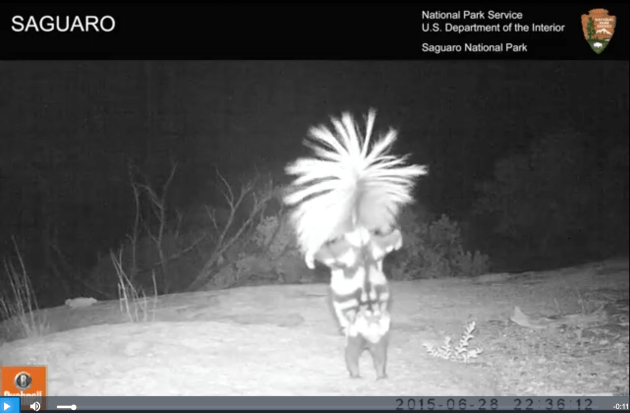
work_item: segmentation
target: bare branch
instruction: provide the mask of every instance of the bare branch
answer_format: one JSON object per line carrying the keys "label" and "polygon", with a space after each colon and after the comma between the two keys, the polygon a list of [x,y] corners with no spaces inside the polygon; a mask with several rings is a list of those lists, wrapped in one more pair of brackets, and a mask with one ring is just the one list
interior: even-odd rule
{"label": "bare branch", "polygon": [[[234,194],[230,185],[217,169],[216,173],[219,178],[225,187],[226,189],[221,190],[230,208],[234,208]],[[226,192],[227,189],[227,194]]]}
{"label": "bare branch", "polygon": [[[181,251],[173,254],[167,257],[165,263],[167,263],[180,258],[198,246],[202,241],[208,237],[209,234],[205,233],[199,237],[195,240],[189,246],[185,248]],[[153,269],[163,265],[164,263],[160,261],[149,268]]]}
{"label": "bare branch", "polygon": [[[236,243],[251,226],[256,219],[260,219],[261,213],[269,201],[273,196],[272,183],[260,191],[255,191],[255,187],[254,182],[257,182],[257,177],[241,185],[238,198],[234,199],[234,194],[228,182],[223,177],[219,177],[227,188],[224,192],[226,202],[230,210],[227,220],[222,226],[219,236],[212,253],[201,272],[195,279],[189,289],[194,289],[202,283],[207,281],[210,277],[212,268],[219,262],[224,253]],[[237,228],[233,228],[235,225],[236,214],[244,201],[249,196],[253,200],[253,204],[251,208],[247,213],[247,217]],[[216,217],[208,212],[214,227],[218,228]]]}
{"label": "bare branch", "polygon": [[183,221],[184,215],[179,209],[176,209],[175,213],[176,215],[176,219],[177,221],[175,229],[173,232],[174,238],[177,239],[179,238],[182,225]]}

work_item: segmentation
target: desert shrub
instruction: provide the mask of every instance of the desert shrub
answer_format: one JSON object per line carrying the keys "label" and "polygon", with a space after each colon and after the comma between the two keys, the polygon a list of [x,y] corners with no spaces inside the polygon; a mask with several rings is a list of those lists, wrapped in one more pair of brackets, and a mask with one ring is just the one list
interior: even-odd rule
{"label": "desert shrub", "polygon": [[[161,190],[156,190],[130,173],[135,205],[135,219],[126,240],[114,249],[119,257],[119,268],[115,268],[108,254],[103,254],[90,274],[89,282],[94,290],[109,298],[117,294],[120,277],[115,275],[122,272],[128,276],[130,285],[142,291],[147,287],[157,289],[160,294],[205,288],[226,288],[246,281],[254,273],[269,272],[270,263],[281,254],[283,241],[276,236],[278,225],[274,220],[275,188],[273,182],[264,175],[258,173],[237,183],[228,181],[217,170],[216,189],[218,196],[213,205],[179,210],[167,201],[166,191],[171,178],[176,173],[173,167],[170,178]],[[264,244],[266,255],[259,252]]]}
{"label": "desert shrub", "polygon": [[[427,223],[423,222],[416,211],[407,208],[402,214],[400,223],[403,229],[404,243],[402,250],[392,255],[387,264],[394,279],[434,278],[443,277],[469,277],[479,275],[489,271],[490,259],[479,251],[467,251],[464,247],[460,227],[456,222],[445,216]],[[246,272],[250,271],[254,263],[257,268],[264,268],[278,275],[279,279],[288,282],[295,282],[309,273],[303,262],[303,258],[296,247],[295,238],[290,226],[286,224],[284,211],[280,211],[278,214],[266,217],[258,223],[250,239],[252,245],[249,249],[258,251],[256,261],[249,255],[238,260],[244,267],[238,271]]]}
{"label": "desert shrub", "polygon": [[434,357],[452,361],[459,361],[465,363],[470,363],[472,360],[477,358],[483,351],[481,348],[469,349],[470,340],[475,337],[472,334],[476,326],[476,322],[472,321],[466,325],[459,341],[454,347],[451,343],[451,337],[446,337],[442,346],[438,347],[430,343],[424,343],[423,345],[426,349],[428,354]]}
{"label": "desert shrub", "polygon": [[276,215],[267,217],[260,222],[252,239],[267,261],[273,273],[277,275],[279,281],[290,283],[297,282],[308,276],[310,272],[306,267],[303,261],[303,258],[297,248],[295,236],[291,228],[286,222],[286,216],[283,211],[279,211]]}
{"label": "desert shrub", "polygon": [[294,240],[288,226],[284,225],[281,215],[272,215],[264,218],[259,222],[253,235],[252,242],[271,259],[276,259],[282,256],[291,246],[291,244]]}
{"label": "desert shrub", "polygon": [[281,204],[272,200],[267,206],[252,222],[251,228],[242,234],[223,255],[218,274],[213,277],[212,288],[224,288],[255,283],[292,283],[300,281],[306,277],[310,271],[305,266],[302,257],[297,248],[294,235],[289,225],[285,222],[286,216]]}
{"label": "desert shrub", "polygon": [[481,184],[479,188],[480,193],[474,207],[475,214],[487,221],[496,238],[502,245],[511,244],[538,257],[545,256],[557,256],[564,260],[569,253],[578,261],[588,252],[605,253],[615,246],[615,241],[627,234],[627,218],[623,226],[623,216],[627,217],[628,160],[627,143],[614,147],[606,152],[595,145],[596,139],[583,133],[568,128],[563,130],[547,132],[532,142],[525,152],[509,155],[496,161],[492,179]]}
{"label": "desert shrub", "polygon": [[[404,248],[391,256],[386,265],[391,266],[390,271],[394,279],[402,279],[474,276],[487,272],[490,264],[488,257],[478,251],[467,251],[464,247],[461,231],[459,224],[445,216],[424,223],[427,214],[409,208],[403,212],[400,223],[403,230]],[[281,208],[268,214],[263,214],[252,224],[252,230],[240,237],[224,255],[227,260],[226,266],[222,266],[222,273],[220,285],[225,286],[245,283],[254,277],[259,279],[263,278],[270,282],[285,282],[292,283],[308,279],[313,280],[317,279],[306,266],[296,244],[295,235],[286,221],[287,217],[285,210]]]}
{"label": "desert shrub", "polygon": [[392,255],[390,261],[392,278],[400,280],[405,280],[421,278],[460,277],[470,277],[479,275],[489,271],[490,262],[489,257],[478,251],[471,252],[465,249],[459,224],[444,215],[437,219],[429,222],[423,222],[412,209],[406,209],[401,216],[400,223],[403,229],[404,243],[403,248],[397,253]]}

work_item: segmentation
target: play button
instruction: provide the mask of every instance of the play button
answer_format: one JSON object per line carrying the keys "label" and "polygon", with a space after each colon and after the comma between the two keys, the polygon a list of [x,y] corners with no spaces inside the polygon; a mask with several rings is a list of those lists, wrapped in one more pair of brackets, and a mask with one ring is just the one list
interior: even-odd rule
{"label": "play button", "polygon": [[20,413],[20,397],[0,397],[0,405],[2,406],[2,410],[0,413]]}

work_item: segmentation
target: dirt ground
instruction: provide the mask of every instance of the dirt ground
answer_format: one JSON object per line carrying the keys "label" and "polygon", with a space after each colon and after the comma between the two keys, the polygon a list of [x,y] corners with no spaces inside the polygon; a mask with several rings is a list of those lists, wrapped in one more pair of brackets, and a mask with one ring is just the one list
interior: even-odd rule
{"label": "dirt ground", "polygon": [[[362,395],[427,396],[628,395],[628,313],[629,277],[627,260],[618,260],[555,271],[514,274],[491,274],[473,279],[422,280],[393,283],[395,296],[393,333],[389,356],[388,380],[376,381],[368,352],[362,356],[362,379],[349,379],[343,360],[344,337],[340,336],[325,301],[325,284],[244,287],[229,290],[159,296],[150,321],[130,323],[119,302],[100,302],[84,308],[59,307],[42,311],[37,315],[49,324],[49,335],[3,343],[0,347],[0,365],[33,364],[48,366],[49,396],[76,395],[224,395],[322,395],[353,396]],[[468,364],[432,357],[422,344],[442,345],[447,335],[457,343],[467,322],[476,321],[470,346],[484,351]]]}

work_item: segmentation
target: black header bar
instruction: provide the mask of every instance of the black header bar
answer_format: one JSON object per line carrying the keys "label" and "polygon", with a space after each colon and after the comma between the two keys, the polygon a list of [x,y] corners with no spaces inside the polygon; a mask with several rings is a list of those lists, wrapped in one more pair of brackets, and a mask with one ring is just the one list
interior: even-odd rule
{"label": "black header bar", "polygon": [[[288,4],[234,3],[225,4],[155,3],[70,4],[4,3],[0,8],[0,31],[2,59],[371,59],[467,59],[572,60],[628,60],[628,27],[630,20],[628,4],[598,3],[567,4],[563,3],[519,4],[383,3],[361,4],[345,3],[323,4],[297,3]],[[588,28],[582,15],[595,18]]]}

